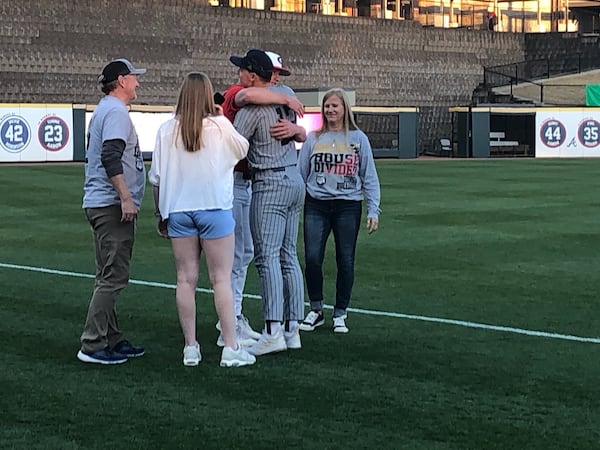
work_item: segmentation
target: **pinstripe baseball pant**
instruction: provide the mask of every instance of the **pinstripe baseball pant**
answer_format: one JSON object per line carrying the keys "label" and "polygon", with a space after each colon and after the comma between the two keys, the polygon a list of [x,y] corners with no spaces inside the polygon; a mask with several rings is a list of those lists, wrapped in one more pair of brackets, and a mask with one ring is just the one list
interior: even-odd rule
{"label": "pinstripe baseball pant", "polygon": [[255,263],[259,273],[263,310],[264,321],[281,321],[285,320],[302,321],[304,314],[304,289],[302,273],[296,252],[299,222],[305,194],[305,185],[295,165],[282,168],[259,170],[253,174],[253,190],[250,211],[250,223],[255,251]]}

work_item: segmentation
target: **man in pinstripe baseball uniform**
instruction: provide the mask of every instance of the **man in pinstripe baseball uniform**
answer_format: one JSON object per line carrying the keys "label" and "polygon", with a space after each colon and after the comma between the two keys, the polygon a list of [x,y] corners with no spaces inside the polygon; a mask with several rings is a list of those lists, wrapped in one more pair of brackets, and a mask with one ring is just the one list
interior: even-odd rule
{"label": "man in pinstripe baseball uniform", "polygon": [[[236,224],[235,233],[235,252],[232,273],[232,286],[234,294],[234,306],[237,319],[238,342],[247,347],[255,343],[260,337],[260,333],[256,333],[251,327],[242,310],[243,292],[248,267],[254,258],[254,249],[250,228],[251,176],[247,159],[243,159],[234,170],[234,196],[233,211]],[[236,115],[246,104],[284,104],[301,116],[304,112],[304,108],[291,89],[285,92],[272,91],[272,86],[267,89],[255,86],[260,80],[258,73],[267,76],[272,67],[263,67],[265,51],[255,49],[250,49],[245,56],[231,56],[229,61],[238,67],[239,82],[229,87],[222,97],[222,106],[224,115],[233,123]],[[271,135],[278,139],[285,138],[291,134],[288,130],[289,124],[281,121],[271,129]],[[223,346],[225,342],[221,333],[217,341],[218,345]],[[288,347],[298,348],[291,343]],[[273,79],[277,71],[273,70]],[[220,331],[220,322],[217,327]]]}
{"label": "man in pinstripe baseball uniform", "polygon": [[[300,348],[299,323],[303,318],[304,287],[302,273],[296,251],[299,221],[305,193],[305,186],[296,166],[297,156],[293,140],[303,141],[307,138],[304,129],[294,123],[293,111],[283,105],[248,105],[237,113],[234,122],[236,129],[250,141],[248,160],[252,173],[252,197],[250,209],[250,224],[255,250],[255,261],[259,274],[265,327],[257,343],[248,349],[251,354],[259,355],[281,351],[287,348]],[[260,74],[256,87],[269,87],[272,69]],[[277,134],[277,139],[272,136],[271,127],[282,123],[287,135]],[[265,54],[263,67],[273,67],[269,57]]]}

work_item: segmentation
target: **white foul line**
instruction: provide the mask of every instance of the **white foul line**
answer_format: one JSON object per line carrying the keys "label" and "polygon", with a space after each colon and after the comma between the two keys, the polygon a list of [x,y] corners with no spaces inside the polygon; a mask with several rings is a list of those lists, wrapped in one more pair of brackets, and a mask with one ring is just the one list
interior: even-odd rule
{"label": "white foul line", "polygon": [[[564,334],[539,331],[503,326],[492,325],[474,322],[398,313],[381,311],[369,310],[357,308],[348,308],[348,311],[368,315],[381,316],[423,321],[453,325],[471,328],[483,329],[517,334],[538,337],[574,341],[588,343],[600,344],[600,338],[586,337]],[[0,268],[30,271],[64,276],[95,279],[95,275],[37,267],[0,263]],[[166,283],[129,279],[129,284],[170,289],[176,289],[175,285]],[[196,288],[197,292],[212,294],[214,290],[203,288]],[[261,295],[247,294],[243,294],[245,298],[261,299]],[[333,309],[333,307],[328,305],[323,305],[327,309]]]}

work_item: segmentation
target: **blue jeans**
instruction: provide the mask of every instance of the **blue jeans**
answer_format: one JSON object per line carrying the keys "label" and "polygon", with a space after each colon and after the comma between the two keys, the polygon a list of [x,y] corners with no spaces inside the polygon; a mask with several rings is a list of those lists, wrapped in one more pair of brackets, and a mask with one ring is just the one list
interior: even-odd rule
{"label": "blue jeans", "polygon": [[323,305],[323,264],[327,240],[333,230],[337,268],[336,291],[336,299],[333,317],[345,316],[350,301],[354,280],[354,272],[355,252],[358,234],[360,227],[362,211],[362,202],[349,200],[318,200],[311,197],[307,193],[305,203],[304,214],[305,275],[307,286],[308,294],[312,310],[321,310]]}

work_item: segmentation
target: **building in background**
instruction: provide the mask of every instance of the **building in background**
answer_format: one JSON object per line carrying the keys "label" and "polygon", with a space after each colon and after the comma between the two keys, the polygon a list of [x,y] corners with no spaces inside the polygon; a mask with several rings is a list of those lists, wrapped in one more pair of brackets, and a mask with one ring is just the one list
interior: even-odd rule
{"label": "building in background", "polygon": [[468,28],[504,32],[549,32],[580,31],[580,21],[584,20],[587,30],[595,32],[600,26],[600,13],[596,11],[598,3],[594,0],[530,0],[526,1],[504,0],[485,1],[477,0],[210,0],[210,5],[240,8],[314,14],[369,17],[400,20],[413,20],[425,26],[448,28]]}

